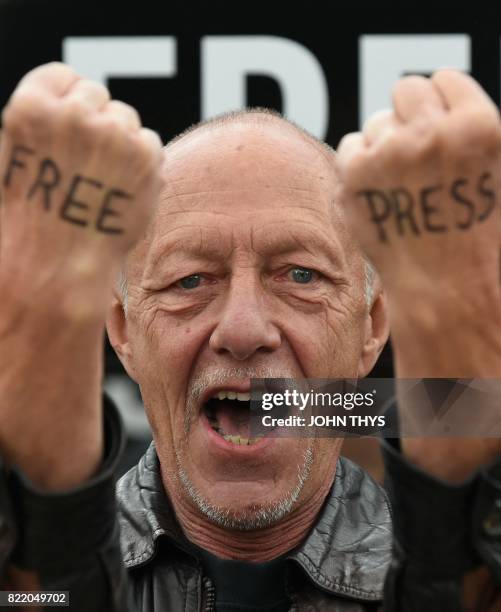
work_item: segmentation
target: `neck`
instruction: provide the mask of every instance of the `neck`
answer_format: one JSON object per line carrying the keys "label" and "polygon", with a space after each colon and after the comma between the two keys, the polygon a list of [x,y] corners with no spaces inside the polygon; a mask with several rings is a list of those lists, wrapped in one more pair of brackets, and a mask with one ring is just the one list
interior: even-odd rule
{"label": "neck", "polygon": [[218,526],[205,517],[183,493],[163,474],[164,486],[168,492],[178,520],[187,538],[201,548],[221,558],[254,562],[265,562],[276,558],[295,548],[306,538],[317,518],[335,477],[335,465],[331,476],[309,496],[299,500],[295,508],[279,522],[268,527],[247,531],[229,529]]}

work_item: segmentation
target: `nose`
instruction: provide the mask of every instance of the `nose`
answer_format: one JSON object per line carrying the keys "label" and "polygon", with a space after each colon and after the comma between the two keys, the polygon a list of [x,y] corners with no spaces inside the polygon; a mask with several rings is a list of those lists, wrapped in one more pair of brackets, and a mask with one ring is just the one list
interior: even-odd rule
{"label": "nose", "polygon": [[264,291],[257,282],[242,279],[238,281],[233,279],[217,325],[210,336],[209,347],[218,354],[227,354],[240,362],[248,359],[258,352],[272,352],[280,347],[282,339],[280,331],[271,319],[272,312]]}

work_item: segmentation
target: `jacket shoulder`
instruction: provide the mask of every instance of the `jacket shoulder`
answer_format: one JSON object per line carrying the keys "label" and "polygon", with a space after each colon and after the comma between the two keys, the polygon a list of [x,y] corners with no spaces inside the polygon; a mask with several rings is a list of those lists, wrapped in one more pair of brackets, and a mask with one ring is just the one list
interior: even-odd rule
{"label": "jacket shoulder", "polygon": [[364,469],[342,456],[338,461],[335,481],[320,516],[305,542],[292,556],[315,583],[324,590],[334,594],[363,601],[382,601],[385,577],[392,558],[392,521],[389,501],[385,491]]}

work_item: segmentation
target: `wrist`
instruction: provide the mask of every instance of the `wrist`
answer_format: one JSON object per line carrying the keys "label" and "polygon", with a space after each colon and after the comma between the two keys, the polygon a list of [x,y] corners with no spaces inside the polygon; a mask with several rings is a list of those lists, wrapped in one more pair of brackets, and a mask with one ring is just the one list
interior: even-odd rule
{"label": "wrist", "polygon": [[3,269],[0,275],[0,295],[2,299],[2,308],[0,312],[0,338],[16,335],[26,327],[37,327],[41,325],[49,334],[56,330],[67,329],[70,333],[85,328],[102,328],[105,322],[108,308],[112,298],[112,291],[116,277],[116,266],[102,265],[103,270],[97,270],[97,263],[84,265],[81,261],[79,266],[66,266],[65,270],[58,271],[57,275],[38,271],[33,278],[31,272],[27,274],[22,270],[16,274],[7,275]]}
{"label": "wrist", "polygon": [[58,308],[54,305],[54,311],[48,312],[45,306],[41,308],[37,305],[6,320],[4,311],[0,320],[6,321],[6,332],[1,336],[0,367],[0,395],[2,402],[0,409],[0,450],[9,464],[17,465],[35,485],[47,490],[68,487],[83,481],[93,474],[101,458],[102,446],[100,393],[103,365],[104,320],[100,317],[71,322],[61,319]]}
{"label": "wrist", "polygon": [[499,311],[499,306],[486,299],[473,302],[458,295],[448,297],[420,295],[407,299],[389,299],[390,326],[397,378],[501,378],[501,317]]}
{"label": "wrist", "polygon": [[403,453],[410,462],[424,472],[441,480],[446,483],[457,484],[463,483],[475,473],[480,467],[488,465],[498,458],[501,454],[501,447],[499,439],[473,438],[402,438],[401,443]]}

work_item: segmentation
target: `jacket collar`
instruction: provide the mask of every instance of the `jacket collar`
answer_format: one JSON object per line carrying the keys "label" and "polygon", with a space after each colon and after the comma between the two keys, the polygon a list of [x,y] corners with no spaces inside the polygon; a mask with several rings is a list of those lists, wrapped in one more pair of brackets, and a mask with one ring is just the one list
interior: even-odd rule
{"label": "jacket collar", "polygon": [[[311,582],[322,590],[348,598],[366,601],[382,601],[384,580],[391,558],[391,519],[388,501],[385,493],[364,470],[345,458],[339,458],[335,479],[332,489],[314,526],[305,541],[286,557],[299,565]],[[138,464],[120,479],[117,485],[122,552],[126,567],[131,568],[146,564],[153,559],[158,538],[164,536],[170,539],[182,550],[190,553],[190,545],[182,531],[162,484],[159,462],[153,442]]]}

